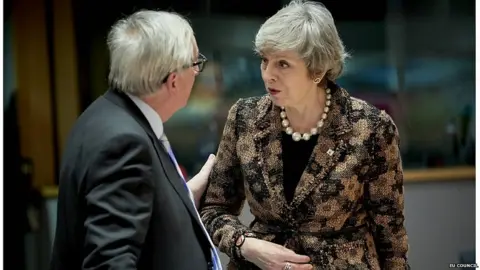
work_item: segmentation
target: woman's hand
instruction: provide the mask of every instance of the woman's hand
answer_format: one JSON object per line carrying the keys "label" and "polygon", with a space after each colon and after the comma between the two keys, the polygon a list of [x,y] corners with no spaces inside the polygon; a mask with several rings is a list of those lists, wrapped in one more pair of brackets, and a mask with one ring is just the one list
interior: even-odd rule
{"label": "woman's hand", "polygon": [[200,172],[187,182],[187,184],[193,195],[195,203],[195,207],[198,209],[202,197],[205,192],[208,183],[208,179],[211,171],[215,162],[215,155],[211,154],[210,154],[208,159],[204,165],[201,169]]}
{"label": "woman's hand", "polygon": [[[254,238],[246,238],[244,243],[240,249],[241,253],[245,259],[253,263],[263,270],[309,270],[313,269],[313,265],[307,264],[310,260],[308,256],[296,254],[295,252],[280,245]],[[290,268],[287,266],[290,265]]]}

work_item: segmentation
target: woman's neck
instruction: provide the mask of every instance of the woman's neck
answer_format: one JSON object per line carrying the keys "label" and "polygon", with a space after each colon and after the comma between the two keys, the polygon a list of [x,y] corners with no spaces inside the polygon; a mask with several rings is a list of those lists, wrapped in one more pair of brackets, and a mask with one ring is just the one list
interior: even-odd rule
{"label": "woman's neck", "polygon": [[290,125],[295,132],[305,133],[310,131],[312,128],[316,127],[318,122],[321,118],[325,107],[326,98],[326,94],[325,89],[317,89],[317,91],[314,98],[310,96],[304,99],[304,102],[295,106],[285,107],[285,109]]}

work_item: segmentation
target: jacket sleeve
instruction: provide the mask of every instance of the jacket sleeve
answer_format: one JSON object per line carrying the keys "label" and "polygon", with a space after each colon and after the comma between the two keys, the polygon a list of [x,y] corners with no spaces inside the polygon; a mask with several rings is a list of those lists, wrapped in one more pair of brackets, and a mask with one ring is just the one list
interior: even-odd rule
{"label": "jacket sleeve", "polygon": [[145,140],[134,135],[121,135],[113,139],[99,150],[97,155],[93,155],[87,176],[85,197],[87,213],[84,223],[85,233],[82,269],[118,269],[129,270],[137,269],[137,265],[149,226],[152,211],[153,199],[153,183],[151,170],[152,160],[148,145]]}
{"label": "jacket sleeve", "polygon": [[408,247],[406,230],[404,224],[404,196],[403,173],[402,164],[399,147],[399,133],[392,119],[385,112],[381,112],[379,127],[376,130],[372,155],[372,160],[367,181],[366,196],[366,203],[369,215],[372,221],[372,228],[378,255],[382,269],[394,270],[405,269],[410,269],[408,265],[407,256]]}
{"label": "jacket sleeve", "polygon": [[245,201],[245,197],[244,188],[240,164],[236,151],[237,137],[237,112],[240,100],[233,105],[229,111],[223,134],[216,157],[217,158],[209,178],[209,187],[207,188],[205,200],[201,212],[201,218],[215,245],[217,245],[221,251],[225,253],[231,258],[236,257],[235,246],[235,241],[240,235],[249,229],[239,221],[238,217]]}

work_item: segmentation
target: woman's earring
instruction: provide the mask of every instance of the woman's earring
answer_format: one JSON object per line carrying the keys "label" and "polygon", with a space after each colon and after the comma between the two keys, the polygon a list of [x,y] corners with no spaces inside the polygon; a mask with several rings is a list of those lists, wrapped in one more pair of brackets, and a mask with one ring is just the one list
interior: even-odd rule
{"label": "woman's earring", "polygon": [[317,78],[313,80],[314,83],[319,84],[321,80],[320,78]]}

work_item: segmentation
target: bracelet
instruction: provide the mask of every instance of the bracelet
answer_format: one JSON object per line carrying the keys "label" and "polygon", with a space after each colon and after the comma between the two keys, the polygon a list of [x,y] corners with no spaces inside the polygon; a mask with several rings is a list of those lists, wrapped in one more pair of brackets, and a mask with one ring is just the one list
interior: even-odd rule
{"label": "bracelet", "polygon": [[239,236],[235,242],[235,249],[237,257],[243,260],[245,259],[241,253],[241,248],[245,242],[246,238],[249,237],[255,237],[255,235],[253,233],[249,232],[244,232]]}
{"label": "bracelet", "polygon": [[[242,234],[242,236],[241,234],[237,240],[236,246],[239,250],[241,248],[244,243],[246,239],[245,234]],[[237,242],[240,241],[240,243]]]}

